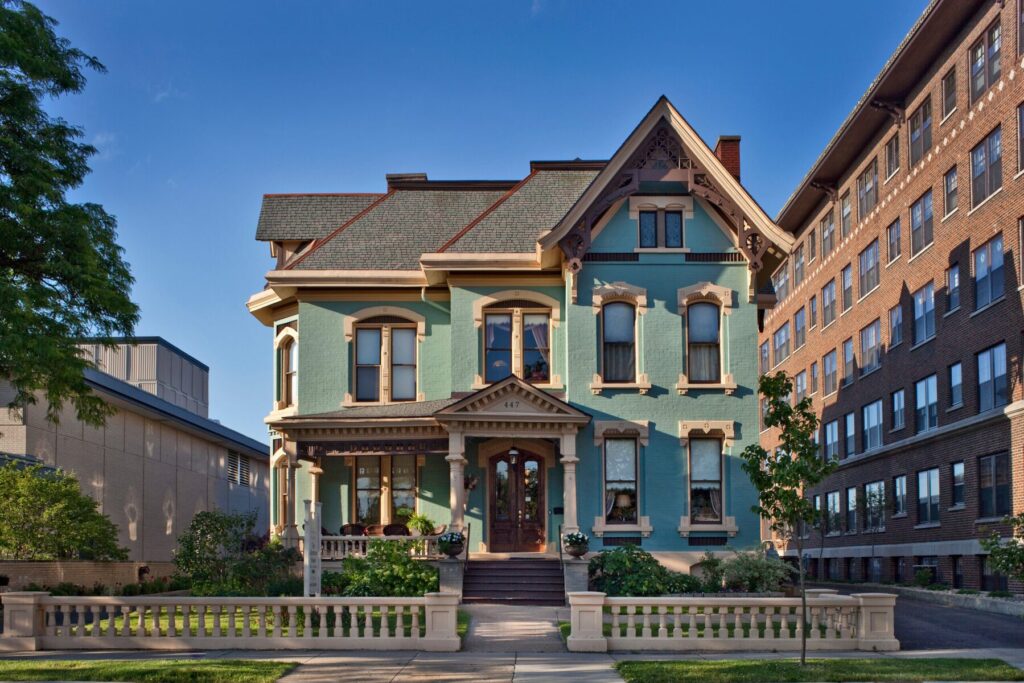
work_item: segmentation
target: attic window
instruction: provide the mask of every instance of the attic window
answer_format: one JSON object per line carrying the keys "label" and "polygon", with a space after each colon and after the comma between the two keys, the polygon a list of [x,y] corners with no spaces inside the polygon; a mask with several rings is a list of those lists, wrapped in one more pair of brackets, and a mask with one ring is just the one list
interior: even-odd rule
{"label": "attic window", "polygon": [[635,196],[630,198],[630,218],[636,221],[637,231],[637,251],[646,250],[677,250],[688,251],[684,249],[685,227],[686,221],[693,218],[692,197],[680,195],[660,196],[662,197]]}

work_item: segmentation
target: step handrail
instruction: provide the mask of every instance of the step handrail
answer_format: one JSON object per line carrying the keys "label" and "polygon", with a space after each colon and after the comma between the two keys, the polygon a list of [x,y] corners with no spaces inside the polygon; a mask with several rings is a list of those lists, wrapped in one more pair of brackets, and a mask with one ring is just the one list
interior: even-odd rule
{"label": "step handrail", "polygon": [[561,522],[558,526],[558,538],[559,560],[559,564],[562,576],[563,593],[564,592],[565,582],[565,567],[563,553],[563,548],[562,525]]}

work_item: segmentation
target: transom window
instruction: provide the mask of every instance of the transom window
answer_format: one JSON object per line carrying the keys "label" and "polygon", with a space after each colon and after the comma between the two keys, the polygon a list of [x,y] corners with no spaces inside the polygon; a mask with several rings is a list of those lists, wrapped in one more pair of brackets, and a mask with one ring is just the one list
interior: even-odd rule
{"label": "transom window", "polygon": [[636,524],[638,520],[637,461],[637,439],[605,438],[605,519],[607,524]]}
{"label": "transom window", "polygon": [[971,91],[971,102],[975,102],[984,92],[998,81],[1001,71],[1000,59],[1001,51],[1001,26],[998,19],[971,48],[970,53]]}
{"label": "transom window", "polygon": [[355,329],[355,398],[357,402],[395,402],[416,400],[416,384],[417,332],[415,324],[401,319],[381,316],[363,321]]}
{"label": "transom window", "polygon": [[632,304],[621,302],[612,302],[604,305],[602,309],[603,379],[606,383],[625,383],[634,382],[636,378],[635,324],[636,310]]}
{"label": "transom window", "polygon": [[972,206],[977,206],[1002,186],[1001,151],[1001,127],[998,127],[971,151],[971,184]]}
{"label": "transom window", "polygon": [[687,372],[688,380],[693,383],[716,383],[721,382],[720,308],[716,305],[704,302],[698,302],[687,305]]}
{"label": "transom window", "polygon": [[689,439],[690,468],[690,508],[691,522],[695,524],[704,523],[720,523],[722,519],[722,445],[719,439]]}
{"label": "transom window", "polygon": [[500,381],[514,374],[528,382],[541,384],[549,382],[551,377],[550,348],[550,321],[551,313],[549,309],[524,307],[517,302],[505,302],[489,306],[484,313],[484,357],[485,361],[484,382],[491,383]]}

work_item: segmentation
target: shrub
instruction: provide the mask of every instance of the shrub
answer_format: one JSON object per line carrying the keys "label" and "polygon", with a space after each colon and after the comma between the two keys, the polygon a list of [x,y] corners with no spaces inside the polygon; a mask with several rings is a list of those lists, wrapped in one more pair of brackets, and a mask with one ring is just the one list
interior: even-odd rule
{"label": "shrub", "polygon": [[712,593],[721,591],[724,580],[724,561],[720,558],[713,555],[710,551],[706,551],[702,557],[700,562],[702,586],[704,592],[708,592]]}
{"label": "shrub", "polygon": [[439,588],[438,570],[425,562],[415,560],[409,555],[415,541],[381,540],[370,540],[365,558],[346,558],[343,562],[344,579],[332,579],[332,589],[341,589],[345,596],[364,597],[391,596],[396,597],[418,597],[428,592],[436,592]]}
{"label": "shrub", "polygon": [[948,585],[940,583],[929,584],[929,585],[925,586],[926,590],[935,591],[947,591],[951,589]]}
{"label": "shrub", "polygon": [[643,597],[663,595],[670,590],[670,576],[668,571],[649,553],[636,546],[625,545],[613,549],[602,551],[592,558],[588,565],[588,576],[595,590],[603,592],[610,596],[620,596]]}
{"label": "shrub", "polygon": [[703,586],[701,580],[693,575],[676,572],[672,572],[669,577],[668,588],[668,593],[698,593],[703,591]]}
{"label": "shrub", "polygon": [[323,595],[332,596],[339,596],[344,595],[347,588],[351,582],[350,575],[342,572],[323,571],[321,578],[321,591]]}
{"label": "shrub", "polygon": [[1012,598],[1013,594],[1008,591],[997,590],[988,592],[988,597],[997,598]]}
{"label": "shrub", "polygon": [[913,580],[913,585],[919,587],[926,587],[932,584],[934,575],[931,569],[923,568],[915,572]]}
{"label": "shrub", "polygon": [[784,582],[791,576],[794,571],[793,567],[782,560],[777,558],[766,558],[759,551],[737,552],[734,557],[726,561],[723,566],[723,574],[726,587],[731,590],[738,590],[756,593],[774,592],[780,590]]}
{"label": "shrub", "polygon": [[980,594],[980,591],[975,589],[959,589],[956,594],[965,595],[976,595]]}

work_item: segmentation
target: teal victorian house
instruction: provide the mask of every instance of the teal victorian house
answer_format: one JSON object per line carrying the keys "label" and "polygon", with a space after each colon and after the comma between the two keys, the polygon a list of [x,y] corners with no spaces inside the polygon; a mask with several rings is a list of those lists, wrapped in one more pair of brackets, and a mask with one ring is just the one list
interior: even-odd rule
{"label": "teal victorian house", "polygon": [[734,455],[758,440],[757,337],[761,312],[775,302],[766,274],[788,253],[792,240],[771,221],[739,183],[739,139],[723,137],[712,152],[668,100],[661,98],[608,161],[535,161],[526,177],[516,181],[435,181],[422,174],[389,175],[382,194],[265,195],[257,231],[277,261],[263,290],[249,298],[249,311],[273,330],[275,375],[272,409],[265,419],[273,434],[272,532],[294,542],[303,534],[303,500],[321,501],[323,534],[402,523],[415,511],[451,528],[468,529],[472,553],[557,551],[559,533],[580,530],[591,536],[591,549],[636,542],[669,564],[685,570],[710,548],[753,546],[760,540],[760,519],[750,510],[756,495]]}

